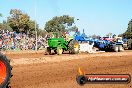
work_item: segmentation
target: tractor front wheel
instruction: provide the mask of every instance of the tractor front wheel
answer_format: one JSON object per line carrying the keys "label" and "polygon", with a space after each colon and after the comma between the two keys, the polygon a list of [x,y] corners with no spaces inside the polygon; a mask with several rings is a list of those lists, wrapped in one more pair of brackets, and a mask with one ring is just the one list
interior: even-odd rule
{"label": "tractor front wheel", "polygon": [[64,52],[63,51],[62,47],[57,47],[57,54],[60,55]]}

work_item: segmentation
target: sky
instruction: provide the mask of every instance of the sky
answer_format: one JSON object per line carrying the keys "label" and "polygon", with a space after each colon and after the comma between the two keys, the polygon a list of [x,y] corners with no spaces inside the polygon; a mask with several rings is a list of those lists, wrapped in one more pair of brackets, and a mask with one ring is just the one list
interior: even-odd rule
{"label": "sky", "polygon": [[[132,0],[1,0],[0,5],[0,13],[4,14],[2,15],[4,16],[0,18],[0,22],[3,22],[1,21],[6,20],[9,15],[10,9],[19,9],[26,13],[30,16],[32,20],[36,20],[39,25],[39,27],[43,29],[46,22],[51,19],[55,16],[68,15],[74,17],[75,17],[75,23],[81,32],[84,28],[86,34],[88,35],[92,35],[94,34],[104,36],[109,33],[112,33],[117,35],[126,31],[127,29],[128,23],[132,18]],[[36,17],[35,14],[35,7],[36,9]]]}

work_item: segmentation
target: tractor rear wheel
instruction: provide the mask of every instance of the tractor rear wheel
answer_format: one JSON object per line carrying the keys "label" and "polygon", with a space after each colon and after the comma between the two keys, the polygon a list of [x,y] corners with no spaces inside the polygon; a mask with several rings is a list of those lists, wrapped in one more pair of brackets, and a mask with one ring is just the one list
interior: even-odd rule
{"label": "tractor rear wheel", "polygon": [[73,40],[72,39],[69,43],[68,48],[69,46],[69,52],[72,54],[78,54],[79,52],[79,43],[77,41]]}
{"label": "tractor rear wheel", "polygon": [[10,66],[10,62],[6,57],[5,55],[0,54],[0,88],[7,88],[9,84],[10,79],[12,75],[11,73],[12,67]]}
{"label": "tractor rear wheel", "polygon": [[64,52],[63,51],[62,47],[57,47],[57,54],[60,55]]}

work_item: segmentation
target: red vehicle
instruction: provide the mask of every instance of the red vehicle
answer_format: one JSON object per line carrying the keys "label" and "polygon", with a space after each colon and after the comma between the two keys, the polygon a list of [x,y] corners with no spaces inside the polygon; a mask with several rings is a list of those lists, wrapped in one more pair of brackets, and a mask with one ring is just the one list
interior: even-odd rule
{"label": "red vehicle", "polygon": [[9,86],[9,82],[12,75],[11,73],[12,67],[10,65],[10,60],[7,59],[6,56],[0,53],[0,88],[7,88]]}

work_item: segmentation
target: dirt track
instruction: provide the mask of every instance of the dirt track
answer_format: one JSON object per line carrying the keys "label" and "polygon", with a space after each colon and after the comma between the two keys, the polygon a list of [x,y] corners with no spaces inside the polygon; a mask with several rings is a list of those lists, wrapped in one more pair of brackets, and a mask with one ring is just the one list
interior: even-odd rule
{"label": "dirt track", "polygon": [[60,56],[56,55],[47,56],[43,54],[43,52],[24,53],[8,53],[6,52],[7,57],[11,59],[11,63],[13,66],[13,76],[11,80],[11,87],[14,88],[130,88],[132,85],[132,83],[128,84],[87,84],[83,86],[79,86],[76,82],[76,76],[78,73],[77,71],[78,67],[82,67],[85,71],[86,73],[90,74],[94,73],[95,74],[107,74],[107,73],[111,74],[115,74],[119,73],[126,74],[126,73],[132,75],[132,51],[126,51],[124,52],[117,53],[113,52],[106,53],[90,54],[85,54],[73,55],[65,54]]}

